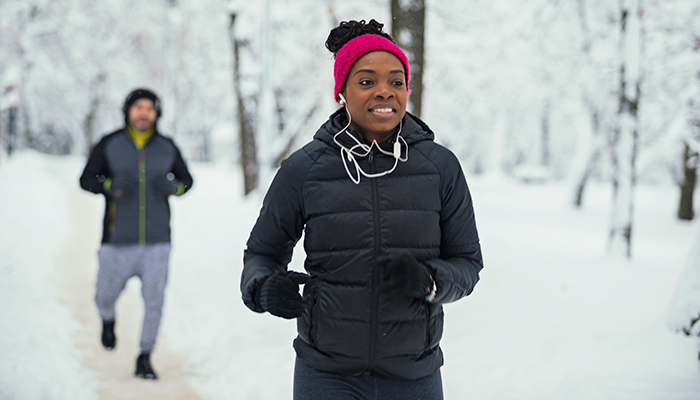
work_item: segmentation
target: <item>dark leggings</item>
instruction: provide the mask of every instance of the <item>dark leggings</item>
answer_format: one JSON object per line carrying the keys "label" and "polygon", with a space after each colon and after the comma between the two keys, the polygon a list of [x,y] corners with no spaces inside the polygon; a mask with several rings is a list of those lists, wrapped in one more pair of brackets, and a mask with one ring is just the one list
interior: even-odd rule
{"label": "dark leggings", "polygon": [[414,380],[406,380],[400,381],[381,379],[370,375],[348,376],[318,371],[298,358],[295,363],[293,396],[293,400],[434,400],[443,400],[443,393],[441,375],[439,370],[432,375]]}

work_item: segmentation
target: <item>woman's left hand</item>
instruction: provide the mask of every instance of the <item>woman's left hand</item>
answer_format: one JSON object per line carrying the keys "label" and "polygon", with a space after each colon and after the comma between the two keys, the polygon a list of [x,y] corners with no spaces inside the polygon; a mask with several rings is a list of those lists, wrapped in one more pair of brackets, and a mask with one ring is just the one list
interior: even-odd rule
{"label": "woman's left hand", "polygon": [[382,270],[381,276],[382,280],[382,290],[391,294],[423,299],[430,302],[434,296],[434,287],[435,283],[429,268],[423,263],[411,256],[402,256],[379,263]]}

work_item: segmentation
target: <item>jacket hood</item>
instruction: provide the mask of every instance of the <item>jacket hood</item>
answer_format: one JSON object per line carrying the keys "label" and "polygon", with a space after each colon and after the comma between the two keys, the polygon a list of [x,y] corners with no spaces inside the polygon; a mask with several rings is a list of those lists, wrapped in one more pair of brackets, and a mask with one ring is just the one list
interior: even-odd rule
{"label": "jacket hood", "polygon": [[[427,140],[434,141],[434,134],[430,128],[421,120],[407,111],[402,121],[403,125],[401,131],[401,135],[409,146],[415,143]],[[314,139],[320,140],[328,144],[335,149],[340,147],[334,142],[333,137],[347,125],[347,118],[345,108],[340,108],[332,114],[329,118],[318,130],[314,135]],[[338,140],[345,145],[351,146],[355,144],[352,139],[343,134],[338,136]],[[347,131],[363,143],[370,144],[358,131],[349,129]],[[396,140],[396,134],[387,142],[390,144]]]}

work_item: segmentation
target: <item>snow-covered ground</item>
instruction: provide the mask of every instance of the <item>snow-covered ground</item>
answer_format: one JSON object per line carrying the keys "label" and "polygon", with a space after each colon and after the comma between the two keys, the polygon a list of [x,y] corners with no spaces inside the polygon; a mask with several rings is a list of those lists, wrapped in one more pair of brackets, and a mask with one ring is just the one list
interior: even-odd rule
{"label": "snow-covered ground", "polygon": [[[0,160],[0,399],[136,399],[140,398],[291,399],[294,322],[251,312],[240,302],[239,281],[244,245],[260,206],[260,197],[242,198],[238,169],[229,165],[190,164],[196,185],[190,193],[173,201],[173,253],[162,328],[153,362],[162,379],[147,383],[132,377],[143,309],[137,280],[131,280],[117,306],[118,350],[107,354],[99,344],[99,319],[92,300],[103,207],[103,198],[81,191],[77,182],[85,160],[81,157],[50,157],[27,152]],[[610,192],[607,185],[590,186],[581,211],[570,208],[571,187],[564,184],[524,185],[469,176],[485,260],[481,281],[471,296],[446,307],[444,386],[446,399],[538,399],[687,400],[700,398],[700,372],[695,339],[674,333],[667,327],[666,313],[692,243],[695,225],[675,220],[677,191],[674,187],[638,187],[633,261],[605,255]],[[298,251],[292,266],[299,270],[303,255]]]}

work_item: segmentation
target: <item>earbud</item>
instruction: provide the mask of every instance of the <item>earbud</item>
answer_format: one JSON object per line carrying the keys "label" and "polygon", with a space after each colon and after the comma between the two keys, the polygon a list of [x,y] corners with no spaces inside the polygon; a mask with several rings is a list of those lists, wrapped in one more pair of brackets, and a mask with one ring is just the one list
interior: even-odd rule
{"label": "earbud", "polygon": [[399,159],[400,159],[401,153],[401,149],[400,142],[397,140],[393,145],[393,154],[394,158]]}
{"label": "earbud", "polygon": [[339,102],[340,105],[344,106],[346,105],[346,101],[343,95],[339,93],[339,96],[341,100]]}

